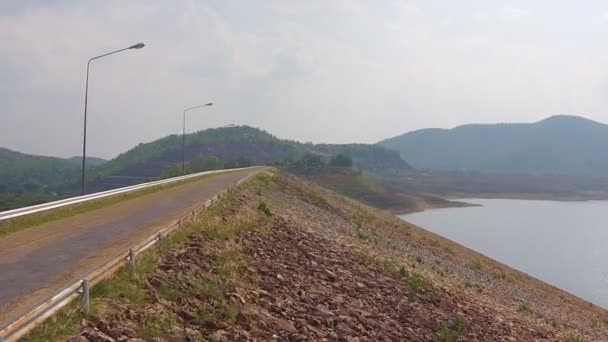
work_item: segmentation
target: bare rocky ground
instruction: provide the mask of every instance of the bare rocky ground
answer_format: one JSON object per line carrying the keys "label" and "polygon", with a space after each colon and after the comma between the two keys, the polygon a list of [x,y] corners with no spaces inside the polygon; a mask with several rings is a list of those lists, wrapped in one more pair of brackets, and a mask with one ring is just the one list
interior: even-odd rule
{"label": "bare rocky ground", "polygon": [[269,171],[242,186],[192,225],[188,238],[172,247],[157,251],[149,259],[155,263],[140,266],[141,271],[127,285],[119,278],[102,285],[93,301],[95,314],[80,321],[78,334],[71,337],[72,341],[436,341],[608,341],[608,317],[606,311],[460,246],[391,216],[282,173]]}

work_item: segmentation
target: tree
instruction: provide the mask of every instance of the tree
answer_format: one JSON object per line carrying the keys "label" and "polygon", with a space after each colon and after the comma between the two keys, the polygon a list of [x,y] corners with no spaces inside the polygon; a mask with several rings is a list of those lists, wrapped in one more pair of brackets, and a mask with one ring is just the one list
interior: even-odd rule
{"label": "tree", "polygon": [[200,172],[214,170],[223,169],[224,165],[220,158],[216,156],[207,157],[209,158],[198,157],[194,159],[190,162],[190,167],[192,172]]}
{"label": "tree", "polygon": [[325,167],[326,163],[326,161],[322,156],[315,154],[306,154],[302,156],[301,160],[304,167],[309,168],[321,168]]}
{"label": "tree", "polygon": [[181,173],[181,164],[179,168],[175,163],[174,165],[170,165],[165,167],[162,171],[160,177],[162,179],[174,177],[179,176]]}
{"label": "tree", "polygon": [[251,159],[244,157],[240,156],[242,157],[239,157],[235,160],[228,162],[225,164],[225,168],[228,169],[233,168],[248,167],[253,165],[253,161]]}
{"label": "tree", "polygon": [[331,158],[330,163],[331,166],[342,167],[352,167],[353,163],[352,158],[346,155],[340,153],[340,154],[335,155]]}

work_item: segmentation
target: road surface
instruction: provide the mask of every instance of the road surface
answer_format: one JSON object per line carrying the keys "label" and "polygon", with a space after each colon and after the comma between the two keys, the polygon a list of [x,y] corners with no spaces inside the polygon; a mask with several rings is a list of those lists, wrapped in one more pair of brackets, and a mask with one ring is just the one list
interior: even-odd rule
{"label": "road surface", "polygon": [[174,187],[115,204],[107,207],[29,228],[0,238],[0,324],[31,305],[38,302],[67,284],[75,282],[82,275],[93,270],[133,245],[140,242],[194,207],[201,205],[216,194],[250,174],[260,172],[261,168],[210,175],[194,182]]}

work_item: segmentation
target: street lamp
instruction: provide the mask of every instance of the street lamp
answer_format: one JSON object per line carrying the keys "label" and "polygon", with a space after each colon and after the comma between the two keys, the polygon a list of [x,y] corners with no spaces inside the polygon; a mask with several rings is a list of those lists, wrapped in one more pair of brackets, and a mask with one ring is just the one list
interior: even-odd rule
{"label": "street lamp", "polygon": [[210,102],[205,104],[185,109],[183,112],[183,125],[182,146],[182,174],[185,174],[185,134],[186,128],[185,124],[186,120],[186,113],[187,111],[207,106],[211,106],[214,104]]}
{"label": "street lamp", "polygon": [[145,43],[141,42],[131,46],[111,52],[94,57],[89,60],[87,64],[86,82],[85,91],[84,116],[84,122],[83,145],[82,168],[82,179],[81,194],[84,195],[85,193],[85,184],[86,150],[86,144],[87,122],[87,111],[88,93],[88,89],[89,73],[90,63],[94,60],[107,56],[120,52],[131,49],[140,49],[145,47]]}

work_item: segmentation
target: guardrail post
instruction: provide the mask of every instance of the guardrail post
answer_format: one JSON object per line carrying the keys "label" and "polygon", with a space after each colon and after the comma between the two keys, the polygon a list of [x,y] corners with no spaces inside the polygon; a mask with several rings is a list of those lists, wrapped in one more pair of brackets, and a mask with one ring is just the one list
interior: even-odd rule
{"label": "guardrail post", "polygon": [[129,263],[130,271],[131,273],[135,273],[135,251],[134,253],[133,249],[129,249]]}
{"label": "guardrail post", "polygon": [[90,295],[89,280],[85,278],[85,279],[82,280],[82,308],[86,316],[87,315],[88,315],[90,311]]}

